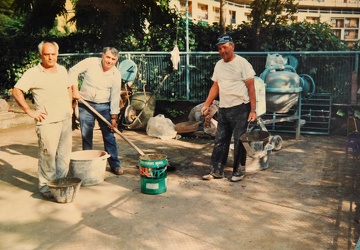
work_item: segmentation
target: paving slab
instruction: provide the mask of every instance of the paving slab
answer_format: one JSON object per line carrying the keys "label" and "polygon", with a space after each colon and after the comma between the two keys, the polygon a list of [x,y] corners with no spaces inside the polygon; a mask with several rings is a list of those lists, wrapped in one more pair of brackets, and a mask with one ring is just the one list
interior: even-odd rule
{"label": "paving slab", "polygon": [[[295,140],[295,134],[281,134],[283,141],[282,150],[270,152],[268,170],[248,169],[246,177],[240,182],[234,183],[226,179],[203,181],[200,176],[207,173],[213,142],[212,138],[185,136],[178,140],[163,140],[147,136],[144,131],[123,131],[124,135],[147,154],[156,153],[166,154],[170,166],[177,169],[168,172],[166,193],[154,195],[141,193],[141,177],[137,168],[139,153],[117,135],[119,154],[125,168],[124,176],[114,176],[107,167],[104,182],[97,185],[82,187],[73,202],[63,204],[43,199],[38,192],[37,166],[38,152],[37,140],[33,124],[21,124],[17,126],[0,130],[0,249],[77,249],[269,249],[354,249],[359,238],[360,168],[359,160],[345,153],[347,138],[343,136],[324,136],[304,135],[301,140]],[[81,150],[80,130],[73,130],[73,151]],[[104,150],[100,130],[95,130],[94,149]],[[231,156],[225,170],[228,178],[231,173]]]}

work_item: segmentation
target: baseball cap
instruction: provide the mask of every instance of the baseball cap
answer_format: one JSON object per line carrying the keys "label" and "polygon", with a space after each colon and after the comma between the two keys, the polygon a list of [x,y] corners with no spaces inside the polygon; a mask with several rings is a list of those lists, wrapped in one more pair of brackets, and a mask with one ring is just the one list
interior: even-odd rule
{"label": "baseball cap", "polygon": [[229,42],[233,43],[233,39],[228,35],[226,34],[222,34],[224,35],[219,36],[217,40],[219,41],[216,44],[216,46],[227,43],[228,42]]}

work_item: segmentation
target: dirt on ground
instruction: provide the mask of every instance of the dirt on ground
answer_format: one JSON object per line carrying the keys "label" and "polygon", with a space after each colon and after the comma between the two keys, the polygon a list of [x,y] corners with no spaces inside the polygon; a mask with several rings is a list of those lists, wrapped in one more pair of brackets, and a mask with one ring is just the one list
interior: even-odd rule
{"label": "dirt on ground", "polygon": [[[116,176],[107,169],[104,183],[89,187],[82,187],[76,200],[68,204],[45,201],[37,192],[37,143],[33,125],[23,125],[0,131],[0,222],[0,249],[191,249],[354,249],[359,238],[360,210],[360,159],[351,153],[346,154],[347,136],[302,135],[300,139],[295,139],[295,134],[270,134],[282,136],[283,142],[280,150],[271,152],[268,160],[269,168],[261,171],[259,159],[248,158],[246,177],[240,182],[234,183],[227,180],[231,175],[231,153],[225,170],[227,178],[208,181],[201,180],[201,176],[208,173],[208,166],[213,145],[213,138],[199,134],[185,134],[179,139],[163,140],[148,136],[145,131],[123,130],[123,134],[146,154],[158,153],[166,155],[169,163],[166,192],[158,195],[143,194],[140,189],[139,162],[139,153],[118,136],[119,155],[125,169],[125,175]],[[80,130],[73,130],[73,151],[81,150]],[[100,132],[96,129],[94,140],[95,149],[104,149]]]}

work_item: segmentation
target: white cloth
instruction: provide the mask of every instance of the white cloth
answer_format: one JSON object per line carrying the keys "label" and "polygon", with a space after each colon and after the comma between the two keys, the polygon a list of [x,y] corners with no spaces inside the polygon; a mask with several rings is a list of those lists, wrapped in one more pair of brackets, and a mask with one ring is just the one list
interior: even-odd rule
{"label": "white cloth", "polygon": [[173,50],[172,50],[170,54],[171,54],[171,59],[173,66],[173,68],[174,70],[178,70],[179,63],[180,61],[180,53],[177,45],[176,44]]}
{"label": "white cloth", "polygon": [[39,63],[38,65],[26,71],[16,84],[15,87],[20,89],[25,92],[31,90],[35,103],[35,109],[42,111],[47,113],[46,119],[40,122],[35,123],[38,125],[47,124],[64,120],[71,117],[72,113],[72,109],[68,89],[71,85],[66,68],[58,64],[56,65],[57,71],[56,73],[47,72]]}
{"label": "white cloth", "polygon": [[120,111],[119,105],[120,103],[121,81],[122,83],[121,75],[118,69],[115,66],[110,70],[104,73],[101,62],[102,58],[92,57],[83,60],[78,63],[69,70],[69,74],[71,82],[74,86],[78,85],[78,78],[79,74],[84,73],[84,78],[80,90],[80,94],[84,100],[96,103],[105,103],[110,102],[110,114],[118,114]]}
{"label": "white cloth", "polygon": [[219,87],[219,108],[226,108],[231,107],[245,103],[249,103],[250,99],[248,94],[248,90],[245,84],[245,81],[255,76],[255,72],[251,64],[244,58],[240,56],[236,55],[232,61],[228,62],[224,62],[224,60],[219,60],[215,66],[213,75],[211,79],[215,82],[217,82]]}

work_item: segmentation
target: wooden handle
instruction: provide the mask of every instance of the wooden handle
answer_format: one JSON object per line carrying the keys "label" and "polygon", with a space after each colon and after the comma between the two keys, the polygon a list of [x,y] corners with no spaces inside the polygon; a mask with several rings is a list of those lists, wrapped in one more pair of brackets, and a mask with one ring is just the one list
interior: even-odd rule
{"label": "wooden handle", "polygon": [[[104,117],[91,106],[91,105],[81,98],[79,100],[95,114],[109,126],[111,127],[113,125],[108,121],[107,121],[105,117]],[[145,155],[145,153],[141,150],[134,144],[125,137],[117,128],[113,128],[114,131],[123,139],[131,146],[141,155]]]}

